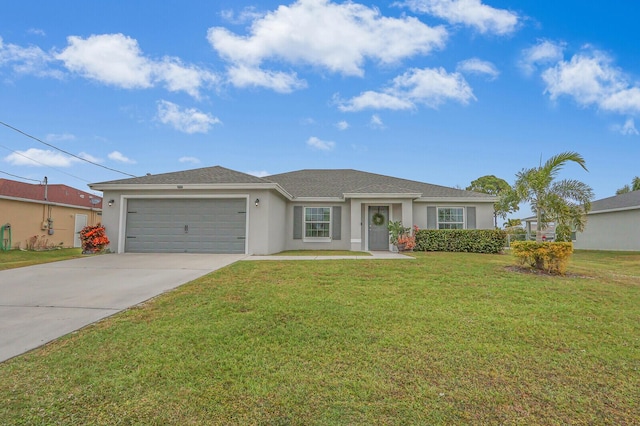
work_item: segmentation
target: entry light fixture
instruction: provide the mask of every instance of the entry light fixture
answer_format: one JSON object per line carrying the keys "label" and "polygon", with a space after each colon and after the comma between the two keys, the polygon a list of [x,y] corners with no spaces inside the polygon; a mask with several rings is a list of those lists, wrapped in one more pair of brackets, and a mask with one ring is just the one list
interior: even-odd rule
{"label": "entry light fixture", "polygon": [[110,207],[113,206],[114,202],[115,202],[114,199],[110,199],[108,202],[108,206]]}
{"label": "entry light fixture", "polygon": [[260,202],[259,198],[256,198],[255,202],[255,206],[258,207]]}

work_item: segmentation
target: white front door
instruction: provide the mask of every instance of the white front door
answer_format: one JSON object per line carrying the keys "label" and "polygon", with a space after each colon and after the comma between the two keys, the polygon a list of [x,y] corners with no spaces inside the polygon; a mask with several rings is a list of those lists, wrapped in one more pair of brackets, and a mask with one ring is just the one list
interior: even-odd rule
{"label": "white front door", "polygon": [[88,216],[83,214],[77,214],[75,215],[74,238],[74,247],[82,247],[82,243],[80,237],[80,232],[87,224],[88,220]]}

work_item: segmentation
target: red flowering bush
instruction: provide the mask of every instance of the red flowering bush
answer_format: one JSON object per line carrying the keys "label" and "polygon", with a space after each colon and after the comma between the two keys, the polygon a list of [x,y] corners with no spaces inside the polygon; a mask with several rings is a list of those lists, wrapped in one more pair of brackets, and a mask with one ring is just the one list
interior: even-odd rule
{"label": "red flowering bush", "polygon": [[80,232],[80,238],[82,242],[83,253],[95,253],[103,251],[104,249],[110,242],[108,238],[105,234],[105,228],[100,224],[93,226],[85,226]]}
{"label": "red flowering bush", "polygon": [[400,221],[390,222],[388,226],[390,233],[390,239],[391,243],[397,247],[399,251],[408,251],[412,250],[416,245],[416,239],[415,237],[416,233],[419,229],[415,224],[413,228],[403,227]]}

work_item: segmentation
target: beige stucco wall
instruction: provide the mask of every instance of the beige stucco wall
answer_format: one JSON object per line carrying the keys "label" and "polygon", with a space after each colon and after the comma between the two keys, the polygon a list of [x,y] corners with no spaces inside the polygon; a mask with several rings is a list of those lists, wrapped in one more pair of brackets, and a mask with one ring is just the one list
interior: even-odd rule
{"label": "beige stucco wall", "polygon": [[[78,214],[87,216],[87,225],[94,225],[100,222],[99,210],[55,204],[46,204],[42,202],[37,202],[8,199],[0,199],[0,226],[9,223],[11,226],[12,248],[26,248],[28,239],[35,236],[39,236],[39,241],[53,246],[74,247],[75,219]],[[50,217],[53,221],[53,234],[49,234],[49,229],[42,229],[42,224]]]}
{"label": "beige stucco wall", "polygon": [[640,209],[594,214],[587,215],[587,221],[584,232],[577,233],[574,245],[574,249],[601,250],[632,251],[640,251]]}

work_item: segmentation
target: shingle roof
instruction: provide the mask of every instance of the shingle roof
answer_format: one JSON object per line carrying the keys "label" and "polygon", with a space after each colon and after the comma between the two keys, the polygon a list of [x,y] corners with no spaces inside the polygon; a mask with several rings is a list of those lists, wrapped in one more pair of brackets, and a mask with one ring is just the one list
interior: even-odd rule
{"label": "shingle roof", "polygon": [[[54,203],[71,205],[84,207],[101,208],[102,198],[97,196],[66,185],[58,184],[47,184],[47,201]],[[31,184],[0,178],[0,196],[39,201],[45,201],[45,185],[41,184]],[[90,201],[91,198],[100,200],[100,202],[94,205]]]}
{"label": "shingle roof", "polygon": [[634,191],[598,200],[592,202],[591,212],[594,213],[601,211],[612,210],[617,209],[640,208],[640,191]]}
{"label": "shingle roof", "polygon": [[493,197],[480,193],[457,189],[404,179],[350,169],[319,170],[308,169],[268,176],[264,179],[280,184],[284,189],[295,197],[341,197],[346,193],[368,193],[385,194],[408,193],[420,193],[424,197],[459,197],[485,199]]}
{"label": "shingle roof", "polygon": [[346,194],[420,194],[424,197],[454,197],[475,198],[479,201],[490,201],[494,198],[486,194],[457,189],[404,179],[350,169],[308,169],[273,175],[261,178],[217,166],[153,175],[96,183],[89,186],[117,184],[128,185],[147,184],[151,185],[174,184],[182,185],[191,184],[269,184],[276,183],[295,198],[305,197],[320,198],[341,198]]}
{"label": "shingle roof", "polygon": [[145,176],[95,183],[91,185],[112,184],[213,184],[236,183],[267,183],[263,179],[219,166],[180,171],[153,175],[150,174]]}

